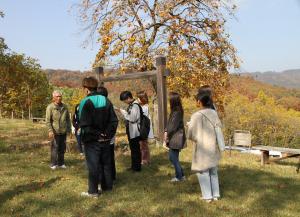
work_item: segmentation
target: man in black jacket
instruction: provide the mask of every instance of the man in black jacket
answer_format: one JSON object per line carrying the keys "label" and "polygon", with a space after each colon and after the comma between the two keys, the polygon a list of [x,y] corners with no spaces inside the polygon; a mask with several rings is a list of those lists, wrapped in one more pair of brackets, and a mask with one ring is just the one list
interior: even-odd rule
{"label": "man in black jacket", "polygon": [[112,190],[111,160],[110,149],[110,141],[116,132],[118,121],[117,117],[114,111],[112,103],[105,97],[97,93],[98,81],[93,77],[87,77],[82,80],[82,85],[87,95],[80,103],[79,108],[79,120],[81,131],[81,139],[85,147],[85,152],[87,164],[89,172],[88,181],[88,192],[82,192],[81,196],[87,196],[96,197],[99,195],[98,186],[100,180],[102,190]]}

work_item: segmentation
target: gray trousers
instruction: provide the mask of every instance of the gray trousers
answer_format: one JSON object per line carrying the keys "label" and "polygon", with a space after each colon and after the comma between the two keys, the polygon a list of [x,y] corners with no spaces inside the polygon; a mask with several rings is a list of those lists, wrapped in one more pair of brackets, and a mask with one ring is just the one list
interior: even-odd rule
{"label": "gray trousers", "polygon": [[208,169],[208,170],[196,173],[198,179],[202,194],[202,198],[206,200],[207,200],[220,197],[219,185],[218,176],[217,167],[215,167]]}
{"label": "gray trousers", "polygon": [[62,135],[54,135],[54,137],[51,143],[51,166],[57,165],[55,166],[60,166],[64,165],[64,156],[66,149],[66,134]]}

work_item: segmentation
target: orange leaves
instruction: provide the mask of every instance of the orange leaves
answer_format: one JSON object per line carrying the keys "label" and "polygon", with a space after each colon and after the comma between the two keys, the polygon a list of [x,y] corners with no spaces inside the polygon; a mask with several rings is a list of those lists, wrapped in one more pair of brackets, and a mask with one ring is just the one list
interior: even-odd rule
{"label": "orange leaves", "polygon": [[167,56],[168,62],[168,66],[171,70],[171,75],[168,80],[169,88],[180,92],[185,96],[189,96],[190,90],[205,84],[211,85],[216,90],[218,102],[222,103],[222,97],[228,85],[228,71],[231,66],[238,66],[238,61],[234,47],[231,45],[225,30],[224,22],[226,17],[224,13],[233,7],[229,0],[224,4],[219,0],[171,0],[155,1],[133,0],[122,0],[116,1],[100,0],[96,0],[88,6],[91,13],[99,16],[96,24],[100,26],[99,31],[99,51],[95,61],[106,61],[112,56],[118,60],[121,68],[125,69],[132,68],[144,71],[153,69],[155,56],[158,54]]}

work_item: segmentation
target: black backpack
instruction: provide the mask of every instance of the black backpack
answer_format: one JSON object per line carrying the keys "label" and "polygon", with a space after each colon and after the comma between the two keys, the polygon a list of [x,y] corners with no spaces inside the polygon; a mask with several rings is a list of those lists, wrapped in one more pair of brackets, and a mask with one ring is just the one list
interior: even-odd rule
{"label": "black backpack", "polygon": [[144,114],[142,108],[138,103],[133,103],[137,105],[138,105],[138,106],[140,110],[140,125],[139,129],[140,133],[140,137],[143,141],[144,140],[148,139],[148,137],[150,130],[150,119],[145,115]]}

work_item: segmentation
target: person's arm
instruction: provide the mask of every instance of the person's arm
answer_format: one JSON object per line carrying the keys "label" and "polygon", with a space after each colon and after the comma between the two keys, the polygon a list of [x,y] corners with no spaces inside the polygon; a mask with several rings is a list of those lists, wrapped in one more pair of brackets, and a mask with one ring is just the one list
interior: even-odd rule
{"label": "person's arm", "polygon": [[76,115],[77,114],[73,113],[72,118],[72,124],[75,129],[79,128],[78,127],[76,121],[77,123],[76,119]]}
{"label": "person's arm", "polygon": [[150,118],[149,111],[149,106],[148,105],[144,105],[143,107],[142,105],[142,108],[144,115],[148,117],[149,118]]}
{"label": "person's arm", "polygon": [[46,125],[48,129],[49,133],[51,130],[53,133],[52,122],[52,114],[50,106],[48,106],[46,110]]}
{"label": "person's arm", "polygon": [[46,125],[48,130],[49,138],[52,138],[54,133],[52,125],[52,117],[51,106],[49,105],[46,110]]}
{"label": "person's arm", "polygon": [[188,122],[187,138],[190,140],[195,141],[196,143],[197,139],[197,134],[199,131],[199,129],[202,129],[202,123],[201,118],[202,120],[202,115],[197,114],[193,114],[191,118],[190,122]]}
{"label": "person's arm", "polygon": [[92,131],[92,129],[91,127],[93,123],[93,118],[94,108],[93,103],[89,100],[88,100],[81,102],[83,103],[79,118],[79,124],[80,128],[85,132],[83,133],[88,133]]}
{"label": "person's arm", "polygon": [[71,123],[70,114],[67,107],[66,108],[66,119],[67,129],[67,133],[69,133],[70,135],[71,131]]}
{"label": "person's arm", "polygon": [[132,107],[131,111],[130,112],[129,114],[127,111],[126,111],[122,109],[120,111],[126,120],[133,123],[139,122],[138,121],[140,117],[140,110],[138,106],[139,105],[134,104]]}
{"label": "person's arm", "polygon": [[182,116],[181,112],[175,111],[177,112],[174,112],[172,116],[171,116],[166,129],[167,133],[168,139],[171,139],[174,134],[176,133],[180,126],[180,122],[181,122],[183,117]]}

